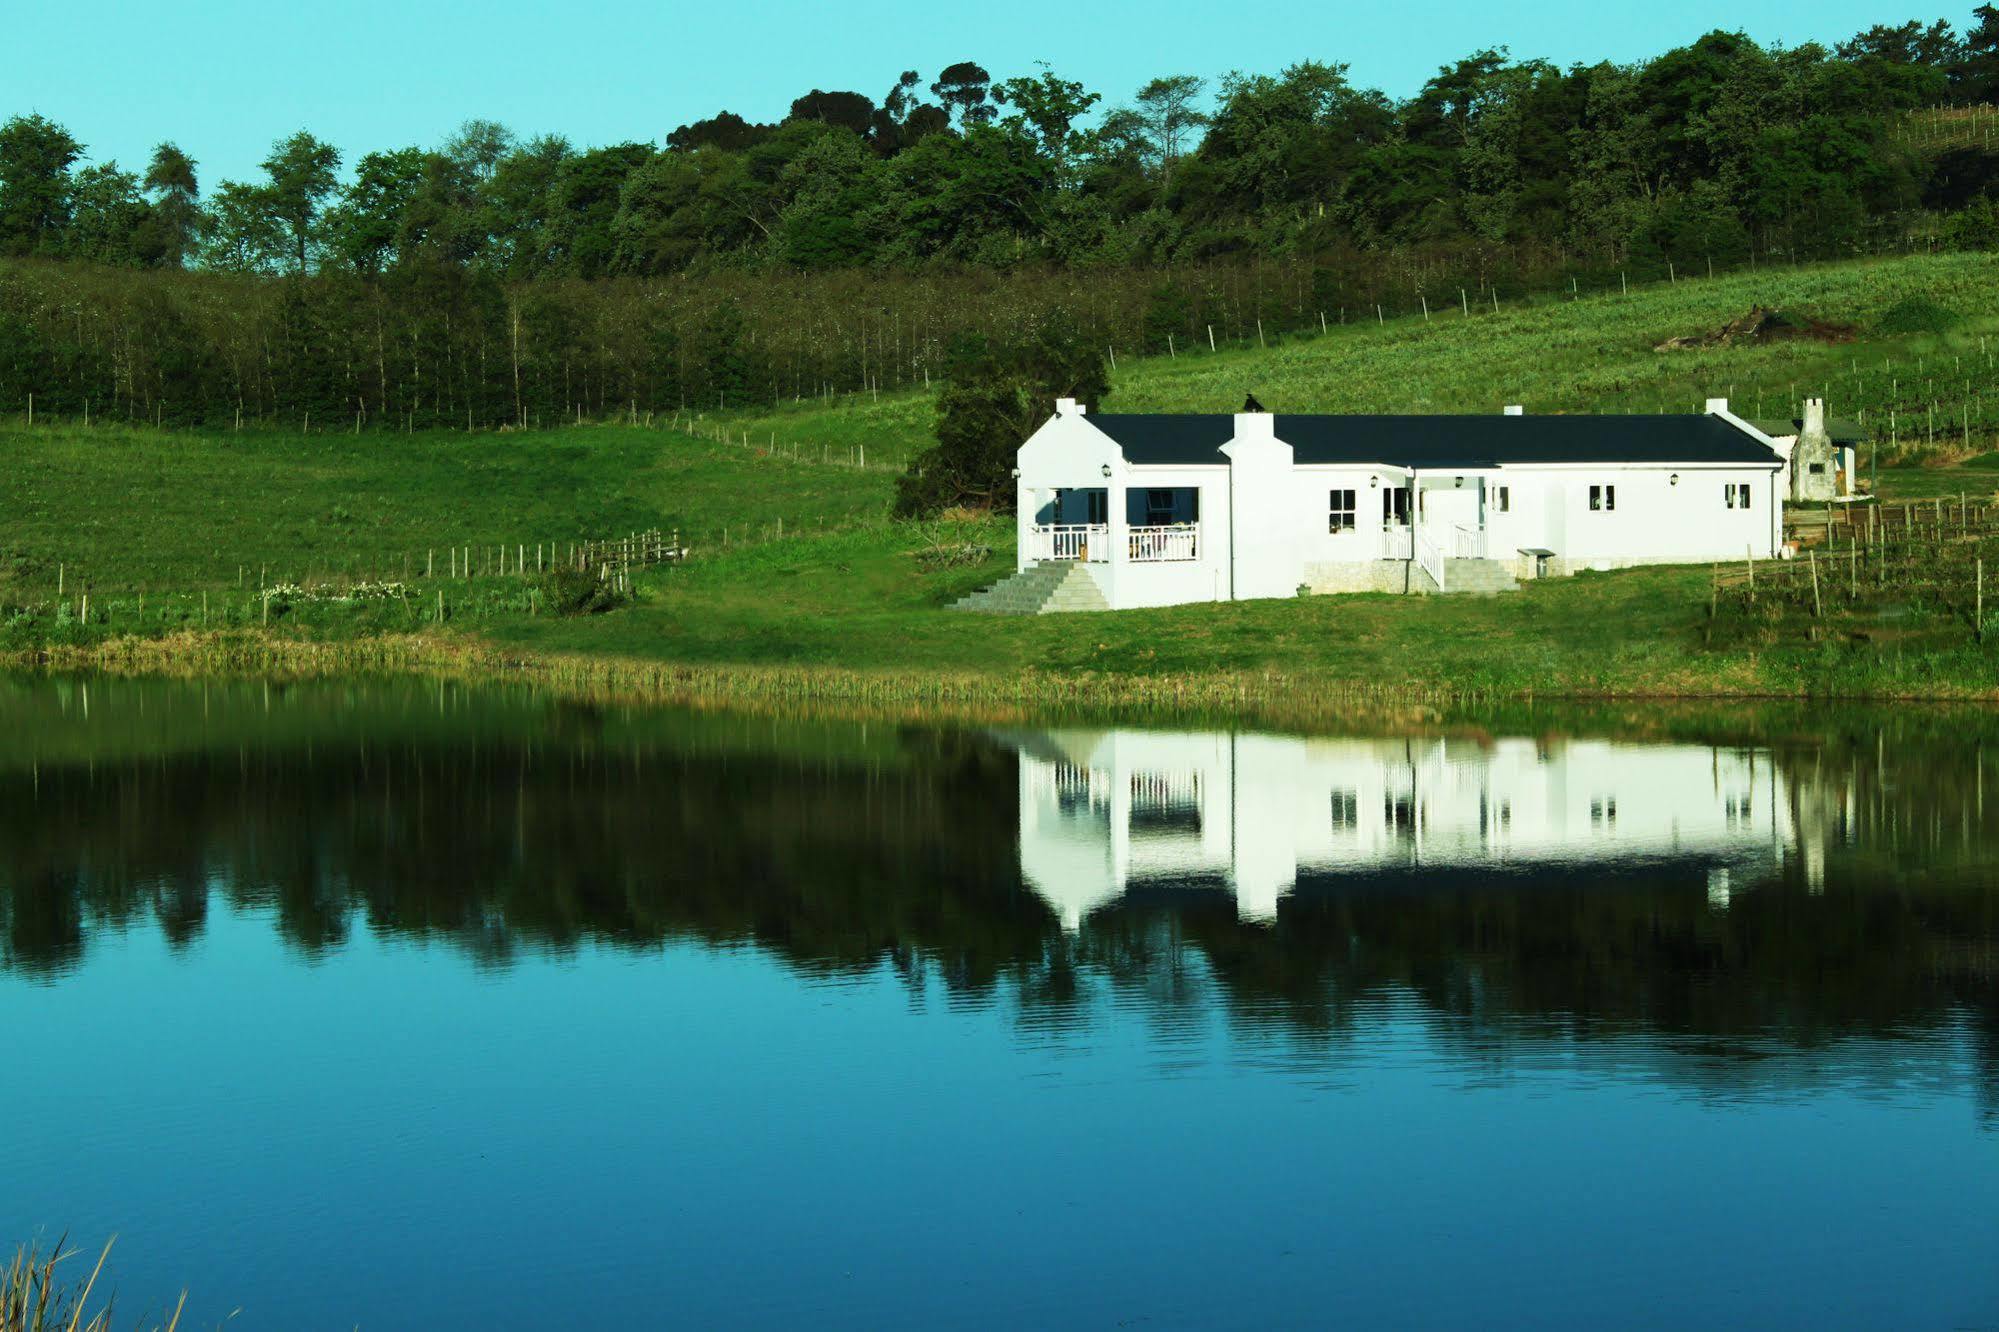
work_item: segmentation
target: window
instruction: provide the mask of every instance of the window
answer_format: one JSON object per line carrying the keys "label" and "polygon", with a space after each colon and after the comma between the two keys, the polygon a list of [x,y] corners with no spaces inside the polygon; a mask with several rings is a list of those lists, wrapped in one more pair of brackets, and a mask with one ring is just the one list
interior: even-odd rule
{"label": "window", "polygon": [[1101,526],[1108,524],[1108,491],[1101,489],[1085,490],[1087,509],[1087,524]]}
{"label": "window", "polygon": [[1175,520],[1175,507],[1174,493],[1171,489],[1159,488],[1149,488],[1146,493],[1146,526],[1170,526]]}
{"label": "window", "polygon": [[1334,832],[1350,831],[1358,828],[1358,793],[1349,789],[1334,789],[1331,793],[1331,827]]}
{"label": "window", "polygon": [[1495,512],[1504,513],[1510,512],[1510,486],[1498,486],[1490,492],[1492,499],[1492,507]]}
{"label": "window", "polygon": [[1822,462],[1815,462],[1808,465],[1808,473],[1815,475],[1823,475],[1826,470],[1826,464]]}
{"label": "window", "polygon": [[1336,489],[1329,492],[1329,533],[1335,534],[1356,528],[1356,491],[1352,489]]}
{"label": "window", "polygon": [[1615,511],[1615,485],[1591,485],[1589,492],[1589,506],[1592,511]]}
{"label": "window", "polygon": [[1725,503],[1727,508],[1747,510],[1751,507],[1751,488],[1749,484],[1728,483],[1724,485]]}
{"label": "window", "polygon": [[1408,492],[1406,488],[1398,487],[1382,491],[1383,522],[1385,526],[1405,526],[1409,525]]}

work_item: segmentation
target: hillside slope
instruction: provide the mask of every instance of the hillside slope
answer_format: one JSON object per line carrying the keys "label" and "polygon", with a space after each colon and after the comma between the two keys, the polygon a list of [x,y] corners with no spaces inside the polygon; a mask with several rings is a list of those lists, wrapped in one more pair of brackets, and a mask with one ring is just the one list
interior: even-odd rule
{"label": "hillside slope", "polygon": [[[1710,396],[1725,396],[1745,415],[1784,415],[1807,395],[1824,395],[1836,416],[1861,418],[1886,441],[1882,462],[1934,453],[1954,457],[1991,448],[1999,432],[1999,254],[1910,257],[1678,281],[1609,296],[1464,311],[1457,292],[1434,293],[1432,317],[1376,322],[1371,311],[1319,336],[1146,359],[1120,355],[1107,408],[1122,411],[1227,411],[1252,393],[1274,410],[1293,412],[1495,412],[1514,402],[1533,412],[1647,412],[1696,410]],[[709,423],[762,442],[840,456],[865,445],[870,461],[902,461],[930,441],[935,397],[915,391],[709,417]],[[1662,352],[1654,349],[1669,338],[1707,334],[1758,305],[1852,329],[1838,341],[1802,339]]]}

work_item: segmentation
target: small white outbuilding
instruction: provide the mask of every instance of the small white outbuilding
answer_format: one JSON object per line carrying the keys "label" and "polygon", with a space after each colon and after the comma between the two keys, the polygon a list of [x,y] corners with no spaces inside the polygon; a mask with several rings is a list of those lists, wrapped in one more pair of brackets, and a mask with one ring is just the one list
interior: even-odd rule
{"label": "small white outbuilding", "polygon": [[1645,564],[1770,558],[1782,544],[1788,450],[1714,399],[1701,414],[1646,416],[1527,416],[1514,407],[1499,415],[1090,414],[1070,399],[1018,450],[1018,566],[1024,575],[1065,565],[1064,582],[1088,578],[1087,605],[1125,608],[1351,591],[1495,591],[1520,579]]}

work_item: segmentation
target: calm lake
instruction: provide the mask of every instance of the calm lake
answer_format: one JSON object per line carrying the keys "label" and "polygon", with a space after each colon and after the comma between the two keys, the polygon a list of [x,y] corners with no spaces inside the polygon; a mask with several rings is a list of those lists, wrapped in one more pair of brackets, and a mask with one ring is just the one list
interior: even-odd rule
{"label": "calm lake", "polygon": [[574,705],[525,690],[408,683],[286,686],[0,680],[0,1247],[64,1232],[93,1252],[112,1233],[121,1326],[190,1291],[191,1326],[292,1329],[700,1324],[1970,1326],[1999,1325],[1999,770],[1999,715],[1519,717],[1426,734],[1331,737],[1081,724],[927,727]]}

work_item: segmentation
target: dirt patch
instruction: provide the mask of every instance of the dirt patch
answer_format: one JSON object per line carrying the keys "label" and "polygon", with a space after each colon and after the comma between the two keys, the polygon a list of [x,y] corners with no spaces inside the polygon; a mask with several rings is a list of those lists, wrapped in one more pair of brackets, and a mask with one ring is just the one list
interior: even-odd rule
{"label": "dirt patch", "polygon": [[1661,352],[1674,350],[1799,340],[1833,343],[1850,342],[1857,336],[1857,325],[1820,320],[1804,315],[1759,306],[1708,333],[1670,338],[1654,347]]}

